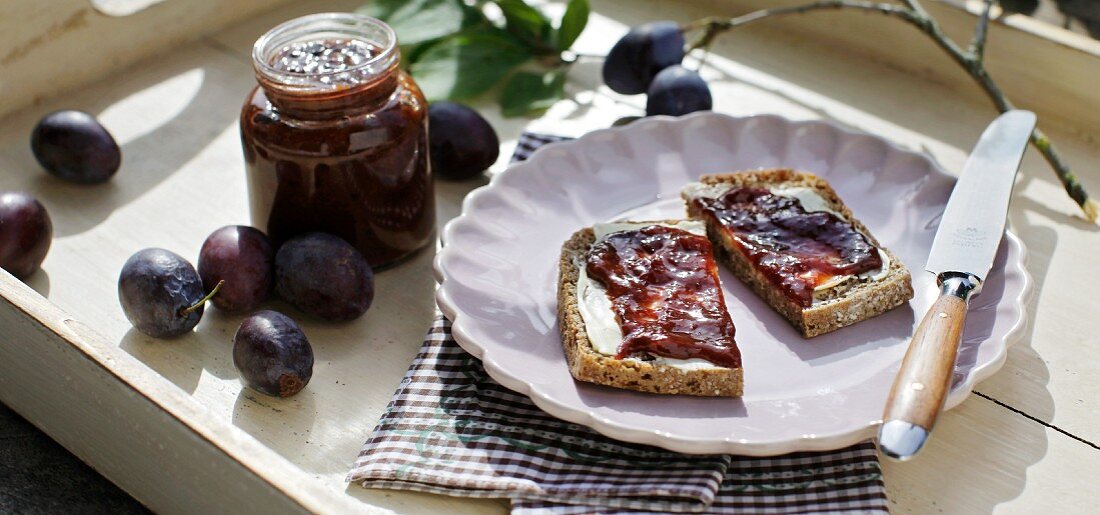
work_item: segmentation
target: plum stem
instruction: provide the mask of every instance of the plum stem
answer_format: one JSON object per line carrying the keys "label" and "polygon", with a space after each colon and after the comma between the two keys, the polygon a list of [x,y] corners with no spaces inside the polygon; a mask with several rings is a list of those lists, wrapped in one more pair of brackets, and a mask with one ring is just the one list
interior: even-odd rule
{"label": "plum stem", "polygon": [[589,53],[573,51],[573,50],[567,51],[578,59],[597,59],[601,60],[606,58],[605,55]]}
{"label": "plum stem", "polygon": [[[708,17],[682,26],[682,30],[687,31],[703,29],[703,33],[693,41],[687,50],[706,49],[717,35],[730,29],[772,17],[806,13],[812,11],[845,9],[876,13],[897,18],[913,26],[931,38],[938,46],[973,78],[1000,112],[1005,112],[1015,107],[989,75],[983,61],[993,0],[986,0],[968,48],[964,50],[944,33],[938,22],[925,10],[918,0],[903,0],[904,6],[886,3],[857,0],[822,0],[800,5],[758,10],[731,18]],[[1086,220],[1096,223],[1098,215],[1098,203],[1089,196],[1076,176],[1042,131],[1037,127],[1032,134],[1030,140],[1034,147],[1039,150],[1062,184],[1066,192],[1080,207]]]}
{"label": "plum stem", "polygon": [[209,301],[218,293],[225,282],[225,280],[220,280],[209,293],[201,299],[189,307],[181,308],[178,314],[182,317],[185,317],[202,306]]}

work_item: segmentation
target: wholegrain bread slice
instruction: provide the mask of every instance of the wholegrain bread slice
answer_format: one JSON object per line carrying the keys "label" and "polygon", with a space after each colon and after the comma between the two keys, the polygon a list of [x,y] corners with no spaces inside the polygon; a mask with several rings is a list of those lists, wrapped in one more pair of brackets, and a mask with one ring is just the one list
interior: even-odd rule
{"label": "wholegrain bread slice", "polygon": [[[689,218],[706,221],[708,236],[711,240],[718,258],[742,281],[749,286],[775,310],[783,316],[807,338],[821,335],[884,313],[906,303],[913,295],[910,272],[896,255],[881,245],[870,232],[852,213],[826,181],[812,174],[788,169],[768,169],[753,171],[702,176],[700,183],[686,186],[682,192]],[[693,201],[697,196],[711,196],[707,192],[724,191],[734,187],[805,187],[814,190],[826,203],[830,209],[849,222],[889,259],[889,267],[885,275],[876,279],[854,277],[824,292],[816,292],[811,306],[805,307],[790,299],[758,270],[735,243],[729,232],[705,215]]]}
{"label": "wholegrain bread slice", "polygon": [[572,376],[577,380],[637,391],[661,394],[678,394],[698,396],[740,397],[743,389],[742,368],[715,367],[689,370],[632,358],[620,359],[599,353],[590,342],[584,320],[578,306],[578,282],[580,267],[585,261],[589,250],[595,241],[595,235],[591,227],[575,232],[562,247],[559,265],[558,314],[563,349]]}

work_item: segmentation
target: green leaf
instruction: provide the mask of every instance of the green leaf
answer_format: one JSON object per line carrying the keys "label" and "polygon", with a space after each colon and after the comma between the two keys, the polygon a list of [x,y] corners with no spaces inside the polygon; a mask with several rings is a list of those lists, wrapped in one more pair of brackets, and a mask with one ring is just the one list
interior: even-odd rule
{"label": "green leaf", "polygon": [[415,45],[448,36],[457,32],[468,22],[469,10],[462,0],[371,0],[371,2],[360,8],[358,12],[383,20],[393,28],[397,34],[400,44],[404,46]]}
{"label": "green leaf", "polygon": [[517,117],[544,111],[564,97],[565,71],[560,69],[544,73],[520,72],[513,74],[505,84],[501,92],[500,103],[504,117]]}
{"label": "green leaf", "polygon": [[358,13],[373,17],[385,21],[391,17],[398,10],[407,3],[405,0],[372,0],[355,10]]}
{"label": "green leaf", "polygon": [[590,10],[587,0],[570,0],[567,5],[565,12],[561,20],[556,39],[556,45],[559,50],[564,51],[570,48],[583,31],[588,21]]}
{"label": "green leaf", "polygon": [[498,29],[461,34],[439,41],[423,51],[409,69],[429,101],[444,99],[463,100],[478,96],[491,88],[512,70],[532,57],[531,50],[523,46],[508,34]]}
{"label": "green leaf", "polygon": [[552,30],[551,22],[543,13],[527,4],[522,0],[494,0],[500,8],[505,18],[505,28],[524,41],[536,46],[548,46],[547,41],[551,34]]}
{"label": "green leaf", "polygon": [[466,6],[464,12],[464,18],[459,31],[440,38],[430,40],[413,45],[406,45],[402,46],[402,66],[407,69],[420,58],[424,51],[430,48],[442,39],[458,35],[477,33],[486,30],[497,30],[480,9],[468,6]]}

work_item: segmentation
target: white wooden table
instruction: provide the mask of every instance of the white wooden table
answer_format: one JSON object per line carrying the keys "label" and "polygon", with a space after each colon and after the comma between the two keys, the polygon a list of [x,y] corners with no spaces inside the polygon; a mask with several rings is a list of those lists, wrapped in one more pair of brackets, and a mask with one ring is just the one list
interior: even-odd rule
{"label": "white wooden table", "polygon": [[[337,512],[376,508],[419,513],[505,512],[505,501],[479,501],[347,487],[342,478],[412,358],[433,315],[431,251],[378,276],[375,305],[363,319],[344,325],[304,322],[318,356],[313,380],[301,396],[281,401],[242,391],[229,359],[230,337],[241,319],[210,309],[195,334],[173,341],[153,341],[131,329],[117,303],[115,286],[120,265],[138,248],[161,246],[193,258],[206,235],[221,225],[249,222],[236,118],[242,99],[254,82],[248,53],[255,38],[274,24],[302,13],[352,8],[358,1],[303,2],[249,16],[231,27],[170,49],[80,88],[17,109],[0,122],[0,190],[27,189],[45,202],[55,223],[55,241],[42,271],[28,280],[29,290],[5,274],[0,280],[0,398],[155,510],[169,512],[214,510],[228,502],[282,510],[294,507]],[[891,503],[897,512],[1098,512],[1100,504],[1096,475],[1100,469],[1100,405],[1096,377],[1100,376],[1100,274],[1095,273],[1100,227],[1083,221],[1038,153],[1028,152],[1015,193],[1009,222],[1030,250],[1028,269],[1037,283],[1026,338],[1011,350],[1004,368],[959,407],[944,415],[929,447],[913,463],[884,465]],[[715,92],[717,111],[733,114],[772,112],[798,119],[828,118],[931,153],[948,171],[959,171],[969,149],[994,112],[954,66],[903,24],[877,17],[832,13],[749,28],[721,38],[704,74]],[[1100,194],[1099,93],[1100,59],[1082,38],[1052,42],[1029,33],[1039,29],[1012,19],[1017,28],[994,27],[988,52],[992,69],[1018,103],[1039,113],[1041,123],[1093,193]],[[123,146],[124,165],[111,184],[92,188],[63,184],[44,176],[26,145],[31,127],[44,112],[65,106],[96,113]],[[577,48],[603,54],[627,26],[662,17],[684,22],[710,14],[737,14],[765,1],[596,1],[594,17]],[[599,86],[599,63],[582,61],[571,74],[570,96],[531,128],[576,135],[640,111],[643,99],[617,97]],[[36,56],[59,54],[47,38],[13,60],[0,62],[0,96],[8,89],[19,99],[26,88],[5,83],[21,68],[42,71]],[[486,180],[436,183],[440,225],[459,213],[462,196]],[[494,173],[502,170],[515,138],[530,120],[503,120],[492,105],[480,106],[506,142]],[[104,31],[104,44],[113,44],[117,23],[92,14],[74,31]],[[186,14],[190,0],[171,0],[137,16],[169,18]],[[968,28],[971,17],[950,7],[932,6],[952,32]],[[247,9],[261,11],[265,2],[249,2]]]}

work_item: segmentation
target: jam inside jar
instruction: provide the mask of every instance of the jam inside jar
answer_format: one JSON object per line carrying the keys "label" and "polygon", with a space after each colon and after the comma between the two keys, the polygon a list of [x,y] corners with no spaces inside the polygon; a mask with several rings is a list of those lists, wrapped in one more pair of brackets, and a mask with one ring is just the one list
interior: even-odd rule
{"label": "jam inside jar", "polygon": [[326,13],[297,18],[276,27],[257,40],[253,50],[253,62],[258,84],[244,102],[240,122],[253,224],[266,231],[277,245],[296,235],[317,230],[342,237],[361,251],[373,268],[394,264],[432,241],[435,227],[434,194],[428,155],[427,104],[416,83],[398,67],[401,56],[393,29],[371,17],[342,13]]}

